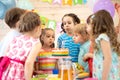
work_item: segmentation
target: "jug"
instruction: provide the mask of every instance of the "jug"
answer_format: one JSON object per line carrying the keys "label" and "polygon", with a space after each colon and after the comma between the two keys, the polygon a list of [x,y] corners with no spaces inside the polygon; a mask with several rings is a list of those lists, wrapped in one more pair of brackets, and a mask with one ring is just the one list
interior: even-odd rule
{"label": "jug", "polygon": [[70,58],[61,58],[63,59],[59,59],[58,62],[59,73],[58,76],[60,79],[61,80],[73,80],[72,77],[73,76],[72,73],[72,63]]}

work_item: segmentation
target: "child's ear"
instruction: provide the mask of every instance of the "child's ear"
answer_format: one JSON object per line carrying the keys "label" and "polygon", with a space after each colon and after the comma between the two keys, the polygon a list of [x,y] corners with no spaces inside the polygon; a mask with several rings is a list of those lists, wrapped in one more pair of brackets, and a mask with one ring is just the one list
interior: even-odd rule
{"label": "child's ear", "polygon": [[75,26],[77,23],[78,22],[75,22]]}

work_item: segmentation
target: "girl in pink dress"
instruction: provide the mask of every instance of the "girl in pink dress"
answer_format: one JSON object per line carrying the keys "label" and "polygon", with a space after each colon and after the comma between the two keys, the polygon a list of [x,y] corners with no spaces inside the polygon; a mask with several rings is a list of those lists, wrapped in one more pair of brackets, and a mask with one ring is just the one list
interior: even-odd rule
{"label": "girl in pink dress", "polygon": [[39,40],[39,37],[41,33],[41,29],[40,25],[41,23],[40,18],[38,14],[33,12],[26,12],[21,18],[19,22],[19,28],[20,32],[24,35],[19,36],[14,38],[12,42],[10,44],[9,48],[8,48],[6,56],[7,56],[11,59],[10,63],[8,67],[3,73],[2,80],[31,80],[32,75],[33,71],[33,67],[35,59],[39,52],[41,47],[41,44]]}

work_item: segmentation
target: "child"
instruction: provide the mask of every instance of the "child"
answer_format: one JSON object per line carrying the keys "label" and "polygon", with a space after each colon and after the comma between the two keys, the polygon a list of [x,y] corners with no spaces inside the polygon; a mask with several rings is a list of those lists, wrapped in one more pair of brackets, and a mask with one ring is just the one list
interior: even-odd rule
{"label": "child", "polygon": [[41,33],[41,28],[40,26],[41,22],[39,17],[40,17],[37,13],[31,12],[27,12],[20,18],[19,25],[19,30],[22,34],[21,36],[15,37],[11,43],[10,43],[6,56],[7,56],[11,59],[10,63],[8,67],[4,72],[2,78],[2,80],[31,80],[32,75],[33,71],[33,68],[34,62],[37,56],[40,51],[41,45],[39,39],[39,37]]}
{"label": "child", "polygon": [[113,20],[109,13],[108,12],[104,10],[101,10],[97,12],[91,17],[89,26],[86,28],[89,28],[89,30],[92,35],[92,36],[95,40],[94,54],[93,55],[91,54],[86,54],[85,56],[86,60],[88,57],[93,57],[93,77],[98,79],[99,80],[118,80],[120,79],[119,76],[118,58],[118,54],[120,54],[120,43],[117,42],[117,35],[115,31]]}
{"label": "child", "polygon": [[37,57],[35,73],[39,74],[43,74],[48,73],[46,74],[51,74],[53,69],[54,69],[56,61],[56,59],[50,58],[49,57],[53,54],[51,53],[54,47],[55,35],[54,30],[50,28],[45,28],[44,30],[43,28],[40,38],[40,40],[42,44],[42,47],[41,52],[40,52],[38,57]]}
{"label": "child", "polygon": [[[89,40],[90,38],[90,45],[89,52],[86,54],[90,54],[88,53],[93,54],[94,48],[94,39],[92,39],[92,35],[90,33],[88,28],[87,31],[90,36]],[[92,77],[92,73],[93,69],[92,67],[93,67],[92,63],[93,65],[93,58],[89,58],[86,60],[84,60],[84,57],[83,60],[89,62],[88,63],[89,69],[89,76]],[[90,22],[90,18],[93,16],[91,14],[87,19],[87,24],[91,23]]]}
{"label": "child", "polygon": [[88,65],[88,63],[83,61],[83,57],[87,52],[88,54],[90,44],[89,40],[89,36],[86,30],[86,25],[84,24],[77,24],[74,29],[74,32],[73,39],[75,43],[80,43],[81,44],[80,49],[79,55],[78,58],[78,63],[84,67],[85,72],[89,72]]}
{"label": "child", "polygon": [[25,10],[23,9],[17,8],[13,8],[11,9],[6,12],[5,19],[6,24],[10,27],[10,30],[5,37],[1,40],[0,47],[0,58],[2,55],[3,57],[6,52],[6,48],[7,49],[9,44],[13,39],[16,35],[17,36],[21,35],[21,33],[19,33],[18,28],[18,22],[20,18],[20,17],[24,12],[25,14]]}
{"label": "child", "polygon": [[40,38],[40,40],[42,44],[42,49],[44,49],[46,51],[50,51],[54,48],[55,34],[53,29],[49,28],[45,28],[44,30],[43,28]]}
{"label": "child", "polygon": [[63,27],[63,28],[65,31],[65,33],[61,34],[58,38],[57,44],[58,42],[58,48],[68,48],[69,52],[69,56],[73,57],[72,58],[72,62],[78,62],[78,57],[80,44],[78,44],[74,43],[73,38],[72,40],[73,33],[73,29],[76,24],[80,23],[80,19],[77,17],[78,16],[72,13],[68,13],[70,14],[65,14],[62,19]]}

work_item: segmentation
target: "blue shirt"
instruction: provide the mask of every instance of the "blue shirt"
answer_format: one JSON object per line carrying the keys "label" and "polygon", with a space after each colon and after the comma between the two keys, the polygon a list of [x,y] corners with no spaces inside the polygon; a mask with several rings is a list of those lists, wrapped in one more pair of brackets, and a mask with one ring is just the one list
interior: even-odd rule
{"label": "blue shirt", "polygon": [[71,56],[72,60],[72,62],[78,62],[78,56],[80,49],[79,51],[80,44],[78,44],[74,43],[73,38],[72,40],[72,36],[69,36],[65,33],[63,33],[63,34],[59,36],[57,43],[58,43],[58,48],[68,48],[69,52],[69,56]]}
{"label": "blue shirt", "polygon": [[81,45],[79,54],[78,59],[78,63],[83,66],[85,71],[88,72],[89,72],[88,63],[89,62],[84,62],[83,59],[84,55],[89,52],[90,45],[90,41],[86,41],[85,43]]}

